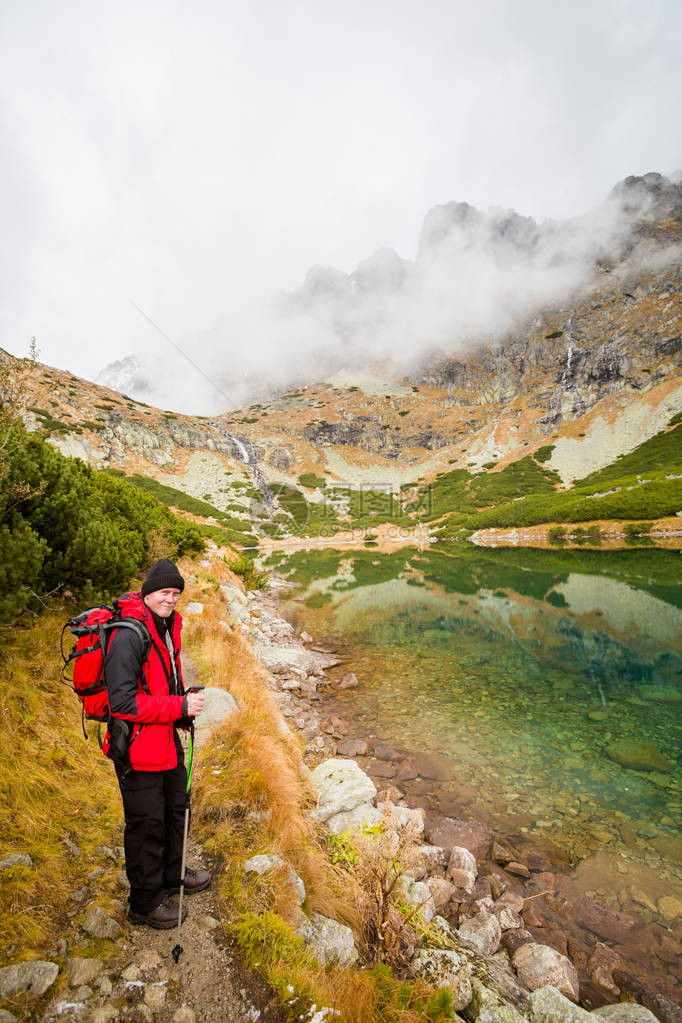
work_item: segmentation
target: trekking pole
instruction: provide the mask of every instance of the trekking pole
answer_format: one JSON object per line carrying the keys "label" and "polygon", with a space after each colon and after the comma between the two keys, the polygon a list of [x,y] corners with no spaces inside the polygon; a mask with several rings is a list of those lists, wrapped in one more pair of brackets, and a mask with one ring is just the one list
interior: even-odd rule
{"label": "trekking pole", "polygon": [[[178,917],[177,942],[171,953],[176,965],[183,951],[180,941],[181,934],[182,914],[186,867],[186,857],[190,812],[191,786],[194,752],[194,718],[192,718],[190,728],[185,806],[181,868]],[[188,691],[189,693],[202,691],[205,686],[192,686]]]}

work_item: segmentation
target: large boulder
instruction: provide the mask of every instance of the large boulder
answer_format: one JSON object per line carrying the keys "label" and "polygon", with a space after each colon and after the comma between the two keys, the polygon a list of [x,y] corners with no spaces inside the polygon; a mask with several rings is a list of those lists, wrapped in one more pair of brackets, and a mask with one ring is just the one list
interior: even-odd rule
{"label": "large boulder", "polygon": [[310,918],[299,930],[305,943],[317,960],[323,965],[334,963],[339,966],[351,966],[356,962],[359,956],[354,940],[354,936],[350,927],[317,913],[312,913]]}
{"label": "large boulder", "polygon": [[57,979],[59,968],[56,963],[35,960],[11,965],[0,969],[0,998],[8,998],[20,992],[27,991],[31,996],[40,997]]}
{"label": "large boulder", "polygon": [[225,723],[238,708],[234,697],[226,690],[214,687],[207,687],[204,691],[205,701],[202,713],[197,717],[195,727],[195,743],[198,749],[206,743],[209,733],[214,727]]}
{"label": "large boulder", "polygon": [[606,747],[605,752],[609,758],[623,766],[642,771],[655,771],[667,774],[672,768],[672,764],[654,744],[641,739],[620,739],[611,743]]}
{"label": "large boulder", "polygon": [[362,803],[352,810],[339,813],[331,817],[326,821],[326,825],[332,834],[338,835],[346,831],[368,827],[374,827],[380,823],[382,819],[381,812],[370,803]]}
{"label": "large boulder", "polygon": [[531,991],[550,985],[572,1001],[577,1002],[579,998],[579,985],[577,971],[569,959],[551,947],[532,942],[523,945],[516,950],[512,960],[521,984]]}
{"label": "large boulder", "polygon": [[497,916],[481,908],[474,916],[463,918],[457,931],[463,940],[485,955],[491,956],[498,950],[501,941],[502,931]]}
{"label": "large boulder", "polygon": [[[377,791],[373,781],[362,770],[354,760],[334,758],[319,764],[310,774],[310,779],[317,793],[317,806],[312,815],[332,828],[330,822],[337,815],[351,811],[363,805],[371,806]],[[345,829],[341,827],[335,834]]]}
{"label": "large boulder", "polygon": [[430,949],[420,949],[415,954],[411,963],[412,970],[430,984],[440,987],[447,987],[453,994],[453,1009],[458,1010],[463,1009],[472,999],[472,991],[471,968],[465,957],[452,950]]}
{"label": "large boulder", "polygon": [[531,1023],[595,1023],[594,1015],[577,1006],[558,991],[554,986],[548,985],[533,991],[530,997],[530,1015]]}

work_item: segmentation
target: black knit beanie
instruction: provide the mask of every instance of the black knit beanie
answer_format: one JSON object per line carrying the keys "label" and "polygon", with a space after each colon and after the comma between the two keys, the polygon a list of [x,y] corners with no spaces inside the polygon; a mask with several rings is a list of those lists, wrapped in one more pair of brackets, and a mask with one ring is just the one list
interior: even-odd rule
{"label": "black knit beanie", "polygon": [[181,576],[177,567],[170,559],[162,558],[151,567],[141,588],[141,594],[144,596],[155,591],[166,588],[176,588],[183,592],[185,584],[183,577]]}

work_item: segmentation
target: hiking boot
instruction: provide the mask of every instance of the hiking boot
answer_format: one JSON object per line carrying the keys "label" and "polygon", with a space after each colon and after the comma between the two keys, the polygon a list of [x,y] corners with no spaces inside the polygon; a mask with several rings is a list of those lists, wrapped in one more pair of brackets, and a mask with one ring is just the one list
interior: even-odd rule
{"label": "hiking boot", "polygon": [[[179,906],[178,902],[171,899],[166,895],[161,903],[148,913],[144,914],[128,910],[128,920],[134,924],[143,924],[158,929],[168,929],[177,926]],[[183,906],[182,921],[187,917],[187,910]]]}
{"label": "hiking boot", "polygon": [[[186,867],[184,885],[184,894],[188,895],[200,892],[206,889],[210,886],[212,879],[212,875],[208,870],[187,868]],[[180,893],[180,883],[176,885],[172,885],[165,890],[170,895]]]}

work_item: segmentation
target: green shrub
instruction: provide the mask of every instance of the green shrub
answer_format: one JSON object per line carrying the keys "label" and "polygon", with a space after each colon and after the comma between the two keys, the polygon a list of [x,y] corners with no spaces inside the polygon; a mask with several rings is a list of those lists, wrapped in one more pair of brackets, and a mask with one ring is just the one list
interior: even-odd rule
{"label": "green shrub", "polygon": [[326,487],[326,477],[319,477],[310,471],[309,473],[300,474],[298,481],[301,485],[311,489]]}
{"label": "green shrub", "polygon": [[536,461],[542,463],[549,461],[551,458],[555,445],[543,445],[535,451],[533,456]]}
{"label": "green shrub", "polygon": [[648,535],[651,531],[653,527],[653,522],[630,522],[625,524],[623,531],[626,536],[641,536]]}

